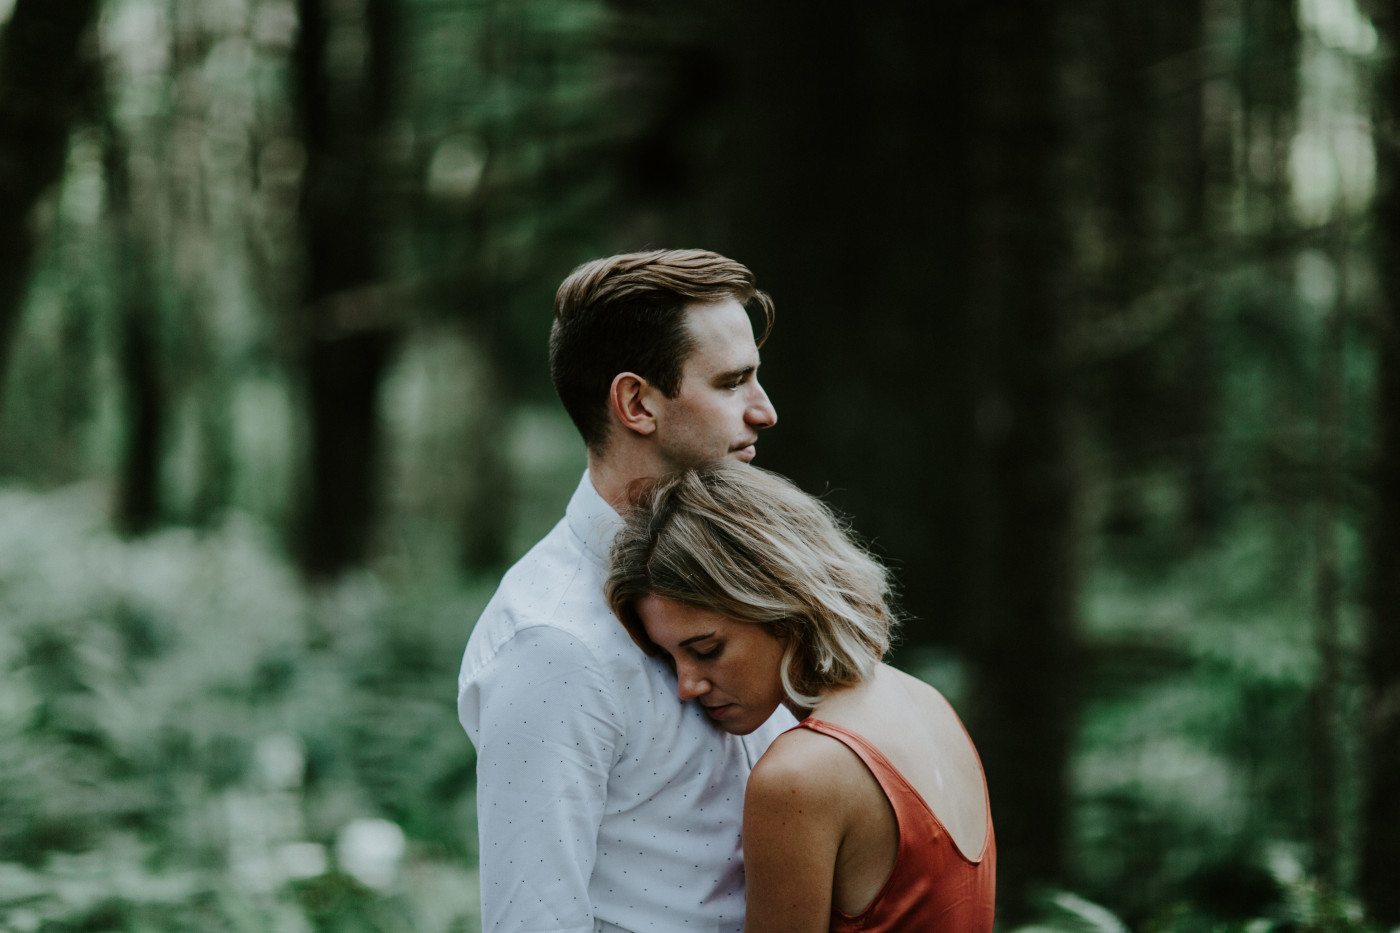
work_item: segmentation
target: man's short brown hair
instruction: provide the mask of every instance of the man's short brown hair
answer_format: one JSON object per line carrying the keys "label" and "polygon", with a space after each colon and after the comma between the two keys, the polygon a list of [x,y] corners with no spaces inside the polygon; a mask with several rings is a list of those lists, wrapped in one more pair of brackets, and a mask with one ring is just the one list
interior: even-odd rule
{"label": "man's short brown hair", "polygon": [[774,310],[771,298],[758,289],[748,267],[713,252],[698,250],[656,250],[616,255],[582,264],[562,283],[556,295],[550,343],[551,376],[558,396],[590,449],[601,449],[607,437],[607,397],[614,378],[621,372],[634,372],[672,399],[679,392],[683,363],[693,347],[683,311],[688,304],[734,300],[763,314],[763,327],[757,344],[762,345],[772,327]]}

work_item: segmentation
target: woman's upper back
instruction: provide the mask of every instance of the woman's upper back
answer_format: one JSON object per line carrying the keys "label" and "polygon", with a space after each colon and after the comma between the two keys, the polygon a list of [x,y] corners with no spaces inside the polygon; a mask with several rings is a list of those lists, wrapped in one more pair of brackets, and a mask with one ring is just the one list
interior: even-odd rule
{"label": "woman's upper back", "polygon": [[[939,693],[921,682],[881,664],[875,676],[859,686],[830,695],[800,728],[780,737],[754,774],[764,786],[757,801],[800,799],[834,846],[824,864],[831,873],[829,915],[832,929],[888,930],[921,928],[919,921],[969,933],[990,930],[995,885],[995,854],[985,786],[976,752],[955,713]],[[818,847],[812,835],[803,840],[807,851]]]}
{"label": "woman's upper back", "polygon": [[989,828],[987,794],[980,761],[965,728],[947,700],[934,687],[884,664],[877,665],[875,676],[860,686],[831,694],[811,715],[856,733],[875,746],[913,787],[946,828],[962,855],[975,860],[982,849]]}

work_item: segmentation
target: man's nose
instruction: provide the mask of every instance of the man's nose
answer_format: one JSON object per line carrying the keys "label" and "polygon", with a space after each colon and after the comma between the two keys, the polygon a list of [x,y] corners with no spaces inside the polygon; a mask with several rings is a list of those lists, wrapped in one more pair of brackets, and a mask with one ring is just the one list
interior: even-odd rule
{"label": "man's nose", "polygon": [[705,694],[710,690],[710,683],[687,666],[679,666],[677,670],[678,688],[678,695],[681,701],[687,702]]}
{"label": "man's nose", "polygon": [[752,385],[756,394],[746,412],[746,416],[749,423],[759,428],[773,427],[777,420],[777,413],[766,392],[756,380]]}

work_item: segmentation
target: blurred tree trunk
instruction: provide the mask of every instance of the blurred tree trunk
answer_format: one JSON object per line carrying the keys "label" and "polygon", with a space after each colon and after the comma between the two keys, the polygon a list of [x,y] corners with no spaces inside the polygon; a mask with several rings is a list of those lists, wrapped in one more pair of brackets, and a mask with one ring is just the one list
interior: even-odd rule
{"label": "blurred tree trunk", "polygon": [[1332,253],[1338,276],[1336,294],[1326,316],[1319,351],[1317,449],[1317,484],[1315,508],[1316,602],[1313,633],[1319,668],[1310,692],[1311,813],[1310,826],[1315,875],[1335,889],[1341,879],[1342,847],[1340,776],[1344,753],[1340,738],[1339,706],[1343,684],[1340,624],[1342,589],[1342,569],[1337,539],[1345,477],[1345,392],[1343,380],[1348,282],[1349,277],[1347,232],[1345,222],[1338,220]]}
{"label": "blurred tree trunk", "polygon": [[[1183,415],[1182,428],[1186,443],[1186,525],[1194,544],[1204,544],[1221,526],[1222,506],[1218,483],[1215,479],[1215,461],[1221,411],[1221,379],[1218,352],[1203,289],[1194,289],[1187,296],[1183,316],[1183,352],[1180,358]],[[1172,188],[1180,192],[1183,213],[1177,233],[1188,262],[1201,267],[1212,253],[1217,227],[1208,206],[1212,202],[1211,165],[1223,164],[1211,157],[1212,137],[1222,133],[1205,123],[1205,67],[1204,4],[1199,0],[1183,0],[1175,9],[1177,28],[1168,52],[1180,63],[1179,80],[1183,81],[1184,100],[1170,126],[1185,140],[1177,155]]]}
{"label": "blurred tree trunk", "polygon": [[27,289],[36,242],[32,213],[41,196],[62,176],[70,126],[81,107],[91,65],[80,46],[82,38],[95,17],[99,0],[17,0],[0,39],[0,390]]}
{"label": "blurred tree trunk", "polygon": [[508,444],[503,443],[519,399],[512,397],[514,390],[531,373],[520,362],[490,309],[507,307],[507,296],[489,296],[479,290],[465,299],[459,307],[476,310],[469,332],[482,349],[479,384],[489,388],[494,403],[481,406],[473,414],[474,427],[465,439],[467,448],[464,459],[466,487],[458,524],[458,567],[469,574],[501,571],[510,559],[509,545],[515,512],[511,506],[517,493]]}
{"label": "blurred tree trunk", "polygon": [[[211,42],[217,43],[206,8],[176,0],[165,0],[169,27],[171,94],[168,107],[127,129],[127,142],[136,157],[133,168],[144,163],[156,177],[133,175],[132,182],[152,194],[139,200],[152,256],[157,259],[164,320],[180,322],[178,327],[162,327],[164,380],[184,412],[194,412],[198,472],[192,489],[170,490],[163,505],[167,521],[178,520],[202,529],[215,527],[231,506],[237,468],[232,410],[235,388],[243,376],[236,342],[221,338],[219,330],[220,302],[200,282],[178,273],[193,252],[218,239],[220,224],[214,204],[240,183],[232,164],[214,168],[209,157],[187,141],[217,138],[220,104],[210,100],[203,75],[211,62]],[[266,152],[267,132],[287,133],[286,117],[278,113],[276,119],[257,119],[248,135],[252,152]],[[287,287],[277,268],[246,271],[248,281],[258,283],[267,307],[278,304],[269,294]],[[285,258],[283,268],[296,262]]]}
{"label": "blurred tree trunk", "polygon": [[1294,228],[1289,167],[1290,151],[1297,125],[1299,47],[1301,39],[1296,5],[1275,0],[1242,0],[1243,49],[1239,62],[1243,138],[1240,144],[1247,167],[1237,178],[1243,187],[1247,206],[1252,215],[1246,220],[1268,235],[1267,242],[1276,255],[1288,250]]}
{"label": "blurred tree trunk", "polygon": [[[1090,77],[1075,83],[1076,128],[1088,141],[1073,180],[1081,226],[1094,236],[1092,249],[1082,250],[1093,288],[1087,292],[1089,313],[1077,323],[1072,347],[1107,471],[1103,492],[1103,530],[1135,541],[1164,531],[1202,542],[1214,528],[1219,510],[1211,475],[1219,393],[1212,330],[1202,298],[1211,229],[1204,92],[1207,73],[1201,0],[1168,5],[1121,4],[1112,0],[1075,0],[1077,58],[1070,67]],[[1162,517],[1149,494],[1166,481],[1179,487],[1180,513]]]}
{"label": "blurred tree trunk", "polygon": [[1067,835],[1067,759],[1074,720],[1075,488],[1069,462],[1070,388],[1062,354],[1069,244],[1060,173],[1064,154],[1059,100],[1058,1],[998,8],[964,3],[936,6],[877,1],[863,6],[859,29],[841,17],[811,17],[802,24],[802,42],[792,41],[791,11],[779,5],[738,5],[723,36],[726,99],[714,119],[724,130],[711,175],[696,186],[723,208],[707,242],[749,264],[779,306],[777,328],[764,353],[764,377],[779,412],[779,427],[760,443],[761,462],[837,503],[894,563],[912,621],[905,633],[906,646],[961,644],[973,658],[975,690],[962,706],[986,765],[999,839],[999,912],[1009,923],[1025,917],[1031,884],[1061,878]]}
{"label": "blurred tree trunk", "polygon": [[[1237,63],[1240,99],[1240,170],[1237,175],[1244,229],[1259,251],[1263,275],[1253,289],[1244,313],[1277,329],[1281,337],[1298,326],[1299,303],[1294,287],[1298,227],[1293,215],[1290,156],[1298,125],[1300,34],[1297,5],[1273,0],[1241,0],[1242,49]],[[1292,438],[1306,434],[1312,426],[1311,412],[1287,387],[1303,375],[1280,354],[1268,398],[1269,418],[1259,429],[1275,448],[1285,450],[1293,446]],[[1288,466],[1263,471],[1260,482],[1269,498],[1278,503],[1297,503],[1299,482]],[[1291,557],[1306,562],[1307,535],[1289,534],[1281,542],[1296,549]],[[1261,811],[1251,817],[1266,826],[1271,815]],[[1295,754],[1307,757],[1301,733]],[[1254,771],[1268,763],[1262,760],[1250,763]]]}
{"label": "blurred tree trunk", "polygon": [[[1097,167],[1093,174],[1102,186],[1102,298],[1099,318],[1088,326],[1108,328],[1127,321],[1155,281],[1155,269],[1151,263],[1146,201],[1152,184],[1155,148],[1151,130],[1159,115],[1149,85],[1149,67],[1156,57],[1152,43],[1160,34],[1152,28],[1156,5],[1109,1],[1095,5],[1094,19],[1100,23],[1097,86],[1103,89],[1101,138],[1096,158],[1086,163]],[[1158,418],[1143,419],[1143,411],[1161,410],[1160,391],[1153,378],[1158,365],[1158,340],[1140,339],[1128,342],[1089,370],[1095,376],[1094,407],[1103,426],[1112,463],[1104,522],[1109,533],[1140,533],[1143,520],[1138,478],[1161,430]]]}
{"label": "blurred tree trunk", "polygon": [[397,318],[390,294],[383,288],[386,186],[382,152],[384,130],[390,111],[397,37],[394,0],[365,0],[362,16],[354,17],[355,7],[318,0],[298,0],[299,30],[295,54],[298,113],[307,158],[302,191],[302,220],[306,245],[305,314],[302,349],[309,400],[309,483],[302,506],[298,552],[304,572],[313,578],[330,578],[366,558],[377,505],[381,429],[377,410],[380,385],[394,344]]}
{"label": "blurred tree trunk", "polygon": [[[1146,73],[1144,105],[1153,119],[1145,126],[1147,174],[1145,182],[1152,228],[1147,234],[1151,249],[1143,261],[1154,272],[1144,286],[1167,296],[1168,322],[1158,340],[1152,370],[1156,373],[1157,395],[1151,419],[1135,413],[1142,423],[1162,419],[1156,443],[1143,437],[1143,446],[1161,448],[1174,474],[1180,474],[1183,504],[1179,519],[1188,544],[1208,543],[1220,523],[1221,505],[1214,467],[1221,400],[1219,354],[1205,296],[1204,276],[1219,223],[1210,205],[1226,200],[1217,190],[1234,182],[1228,175],[1229,161],[1210,150],[1221,130],[1207,127],[1205,90],[1210,71],[1204,32],[1206,11],[1202,0],[1184,0],[1178,3],[1145,7],[1151,14],[1139,27],[1154,39],[1140,68]],[[1212,178],[1212,165],[1225,178]]]}
{"label": "blurred tree trunk", "polygon": [[1071,394],[1066,362],[1070,244],[1061,170],[1066,133],[1059,95],[1061,2],[1036,0],[1018,6],[985,6],[966,48],[976,81],[970,181],[979,209],[969,233],[973,243],[972,299],[977,331],[972,354],[979,362],[978,451],[984,487],[975,499],[979,605],[973,619],[974,663],[972,709],[996,815],[999,861],[999,919],[1012,924],[1027,919],[1033,887],[1063,879],[1069,827],[1068,763],[1076,712],[1076,487],[1071,461]]}
{"label": "blurred tree trunk", "polygon": [[112,247],[116,253],[114,268],[114,290],[118,311],[118,368],[124,389],[125,427],[114,521],[123,534],[135,536],[150,532],[159,522],[162,444],[169,405],[159,346],[159,321],[153,305],[160,299],[151,267],[152,255],[133,210],[127,151],[117,128],[108,121],[105,131],[104,172],[106,176]]}
{"label": "blurred tree trunk", "polygon": [[1370,510],[1368,617],[1364,658],[1367,694],[1365,731],[1366,745],[1360,876],[1360,888],[1373,920],[1383,927],[1400,924],[1400,885],[1395,882],[1400,859],[1400,805],[1400,264],[1395,261],[1400,252],[1400,65],[1394,55],[1400,40],[1400,0],[1376,0],[1369,9],[1390,46],[1390,56],[1380,74],[1374,93],[1377,176],[1376,219],[1376,265],[1381,290],[1376,421],[1376,457],[1373,476],[1374,504]]}
{"label": "blurred tree trunk", "polygon": [[967,304],[968,217],[974,207],[966,180],[968,106],[964,40],[974,9],[969,3],[935,6],[878,0],[863,7],[859,29],[840,17],[804,18],[801,41],[793,41],[789,6],[736,4],[720,37],[719,78],[709,83],[728,92],[712,110],[725,142],[694,187],[710,221],[701,238],[749,265],[778,304],[777,328],[764,352],[764,377],[779,413],[779,427],[760,442],[760,460],[855,515],[860,531],[897,565],[905,607],[914,618],[904,633],[905,648],[958,644],[969,623],[974,557],[966,546],[971,521],[972,374],[979,363],[966,353],[970,320],[980,312]]}
{"label": "blurred tree trunk", "polygon": [[[1223,131],[1207,125],[1205,92],[1208,72],[1204,31],[1205,11],[1203,0],[1185,0],[1157,8],[1166,17],[1165,54],[1169,67],[1167,138],[1181,141],[1177,147],[1164,146],[1169,160],[1167,175],[1169,189],[1178,193],[1181,214],[1171,229],[1177,253],[1199,268],[1211,254],[1217,225],[1209,205],[1213,203],[1212,166],[1228,166],[1228,160],[1215,159],[1212,147]],[[1186,496],[1186,526],[1197,545],[1210,538],[1220,525],[1222,509],[1214,468],[1221,399],[1219,357],[1202,288],[1193,288],[1184,299],[1182,352],[1179,356],[1182,418],[1181,427],[1185,438]]]}
{"label": "blurred tree trunk", "polygon": [[[513,507],[517,492],[507,437],[507,420],[514,416],[522,400],[522,389],[538,379],[537,354],[544,334],[527,326],[520,335],[521,315],[500,314],[500,309],[511,307],[511,291],[518,297],[530,291],[526,282],[500,282],[490,268],[492,230],[507,229],[518,206],[511,197],[482,193],[465,211],[453,212],[451,221],[429,229],[439,251],[444,243],[457,244],[457,255],[446,264],[453,271],[443,303],[452,312],[467,317],[466,333],[481,350],[479,385],[491,387],[493,402],[473,412],[473,428],[464,439],[464,495],[458,518],[458,566],[469,575],[500,571],[509,561],[511,525],[517,519]],[[482,6],[479,38],[474,51],[485,74],[509,75],[528,86],[548,88],[555,75],[533,71],[543,64],[523,47],[520,29],[508,25],[512,17],[528,14],[493,1]],[[517,135],[535,128],[504,122],[482,127],[480,139],[487,153],[508,153],[518,141]],[[537,203],[559,203],[565,194],[540,192]],[[540,294],[541,317],[547,317],[553,295]],[[545,174],[550,176],[556,156],[547,160]],[[544,186],[535,175],[530,183]]]}
{"label": "blurred tree trunk", "polygon": [[[158,524],[161,512],[160,479],[161,452],[168,402],[160,374],[154,321],[145,303],[153,300],[149,292],[143,295],[132,291],[121,296],[119,367],[125,387],[126,431],[122,456],[115,520],[117,526],[125,535],[138,536],[150,532]],[[144,276],[132,276],[138,283]],[[125,285],[130,290],[139,286]]]}

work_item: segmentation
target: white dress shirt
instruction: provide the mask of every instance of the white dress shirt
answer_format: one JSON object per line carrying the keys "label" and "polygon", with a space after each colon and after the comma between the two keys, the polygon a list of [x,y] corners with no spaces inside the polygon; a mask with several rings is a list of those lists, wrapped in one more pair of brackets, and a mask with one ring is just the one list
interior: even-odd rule
{"label": "white dress shirt", "polygon": [[459,678],[458,718],[476,747],[483,933],[596,933],[600,931],[687,931],[741,933],[744,910],[744,881],[739,833],[744,788],[751,768],[775,736],[796,722],[781,706],[765,726],[748,737],[730,736],[711,723],[696,704],[679,702],[675,677],[664,664],[643,654],[605,604],[602,590],[610,545],[621,519],[596,492],[586,472],[560,523],[507,573],[469,638]]}

